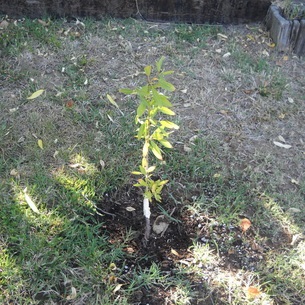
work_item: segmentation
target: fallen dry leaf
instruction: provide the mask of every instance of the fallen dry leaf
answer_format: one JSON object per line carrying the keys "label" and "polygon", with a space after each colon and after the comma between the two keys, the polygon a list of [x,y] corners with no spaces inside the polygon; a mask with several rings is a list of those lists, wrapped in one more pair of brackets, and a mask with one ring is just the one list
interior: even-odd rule
{"label": "fallen dry leaf", "polygon": [[290,97],[288,97],[288,102],[292,104],[293,102],[294,104],[294,100]]}
{"label": "fallen dry leaf", "polygon": [[128,247],[124,249],[126,252],[130,254],[135,253],[135,251],[132,247]]}
{"label": "fallen dry leaf", "polygon": [[66,105],[67,108],[69,108],[73,107],[74,103],[74,101],[72,100],[68,100],[70,101],[67,101],[65,105]]}
{"label": "fallen dry leaf", "polygon": [[8,22],[5,20],[4,20],[0,22],[0,29],[4,29],[8,27],[9,26],[9,22]]}
{"label": "fallen dry leaf", "polygon": [[117,282],[117,277],[114,275],[110,275],[108,279],[109,283],[112,283],[110,284],[115,283]]}
{"label": "fallen dry leaf", "polygon": [[217,38],[220,40],[226,41],[228,38],[229,37],[225,35],[220,33],[217,33]]}
{"label": "fallen dry leaf", "polygon": [[291,145],[280,143],[282,142],[273,141],[274,144],[279,147],[283,148],[288,149],[292,147]]}
{"label": "fallen dry leaf", "polygon": [[179,257],[180,257],[180,255],[176,250],[172,249],[171,248],[171,253],[176,256]]}
{"label": "fallen dry leaf", "polygon": [[185,145],[184,146],[183,148],[185,152],[190,152],[193,150],[191,148]]}
{"label": "fallen dry leaf", "polygon": [[71,289],[71,294],[66,297],[66,300],[72,300],[76,298],[77,297],[77,293],[75,287],[72,286]]}
{"label": "fallen dry leaf", "polygon": [[105,167],[105,163],[102,159],[99,161],[101,169],[102,171]]}
{"label": "fallen dry leaf", "polygon": [[240,226],[243,232],[243,233],[247,231],[251,226],[251,221],[249,219],[245,218],[240,221]]}
{"label": "fallen dry leaf", "polygon": [[292,178],[291,181],[291,183],[298,185],[299,185],[299,181],[295,179]]}
{"label": "fallen dry leaf", "polygon": [[36,205],[31,198],[27,193],[27,188],[25,188],[24,191],[24,197],[26,202],[33,211],[34,212],[38,214],[40,214],[40,213]]}
{"label": "fallen dry leaf", "polygon": [[113,293],[115,293],[120,290],[123,285],[124,284],[118,284],[113,291]]}
{"label": "fallen dry leaf", "polygon": [[48,23],[40,19],[36,20],[39,21],[37,22],[44,26],[46,26],[44,27],[48,26]]}
{"label": "fallen dry leaf", "polygon": [[261,291],[259,290],[260,289],[254,286],[249,286],[247,289],[247,294],[248,298],[253,298],[251,299],[258,297],[261,293]]}
{"label": "fallen dry leaf", "polygon": [[235,249],[234,248],[230,248],[228,251],[229,256],[230,255],[235,254]]}
{"label": "fallen dry leaf", "polygon": [[17,178],[20,178],[20,176],[17,170],[16,169],[12,169],[10,172],[10,175]]}

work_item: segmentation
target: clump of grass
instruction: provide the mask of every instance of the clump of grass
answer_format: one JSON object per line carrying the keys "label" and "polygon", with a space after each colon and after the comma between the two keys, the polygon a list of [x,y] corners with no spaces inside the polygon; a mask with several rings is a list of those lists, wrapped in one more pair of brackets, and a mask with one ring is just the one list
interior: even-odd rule
{"label": "clump of grass", "polygon": [[31,48],[32,43],[34,42],[39,44],[43,44],[49,47],[57,49],[61,47],[61,42],[58,36],[57,32],[60,26],[58,22],[49,20],[42,20],[43,24],[37,21],[37,20],[26,19],[9,23],[8,27],[0,32],[0,45],[2,48],[2,55],[16,55],[24,49]]}
{"label": "clump of grass", "polygon": [[214,37],[214,39],[219,32],[220,32],[220,28],[219,26],[207,25],[186,25],[180,24],[175,27],[175,34],[178,40],[183,42],[194,43],[199,43],[203,46],[207,37]]}

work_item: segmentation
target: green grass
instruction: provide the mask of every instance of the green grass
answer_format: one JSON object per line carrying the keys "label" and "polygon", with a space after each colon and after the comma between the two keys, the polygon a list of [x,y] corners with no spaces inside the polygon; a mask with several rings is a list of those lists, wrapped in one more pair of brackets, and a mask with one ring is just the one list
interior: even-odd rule
{"label": "green grass", "polygon": [[25,49],[32,48],[33,42],[37,43],[38,47],[42,44],[46,45],[51,48],[55,48],[56,49],[61,47],[61,42],[56,32],[60,29],[60,23],[55,21],[47,20],[42,20],[49,25],[45,26],[38,22],[38,20],[26,19],[22,21],[16,21],[16,25],[12,23],[9,24],[6,30],[0,33],[0,45],[3,49],[4,55],[16,55]]}

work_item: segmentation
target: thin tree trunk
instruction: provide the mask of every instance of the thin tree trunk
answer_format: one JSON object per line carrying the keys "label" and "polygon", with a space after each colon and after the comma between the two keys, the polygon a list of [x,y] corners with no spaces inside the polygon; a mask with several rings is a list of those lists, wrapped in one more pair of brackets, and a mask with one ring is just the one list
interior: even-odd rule
{"label": "thin tree trunk", "polygon": [[146,223],[144,237],[144,245],[146,246],[149,240],[150,236],[151,229],[150,220],[150,216],[151,214],[150,209],[149,202],[148,198],[144,198],[143,203],[143,210],[145,218]]}

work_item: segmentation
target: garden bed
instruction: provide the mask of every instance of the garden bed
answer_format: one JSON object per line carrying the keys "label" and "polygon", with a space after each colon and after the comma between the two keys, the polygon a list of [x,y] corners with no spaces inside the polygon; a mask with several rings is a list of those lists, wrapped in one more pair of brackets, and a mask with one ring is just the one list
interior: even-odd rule
{"label": "garden bed", "polygon": [[305,20],[301,13],[301,18],[297,19],[298,17],[290,19],[287,16],[286,18],[282,8],[276,5],[271,5],[268,11],[266,19],[266,24],[267,28],[270,32],[270,36],[276,44],[279,51],[292,51],[299,56],[305,55]]}

